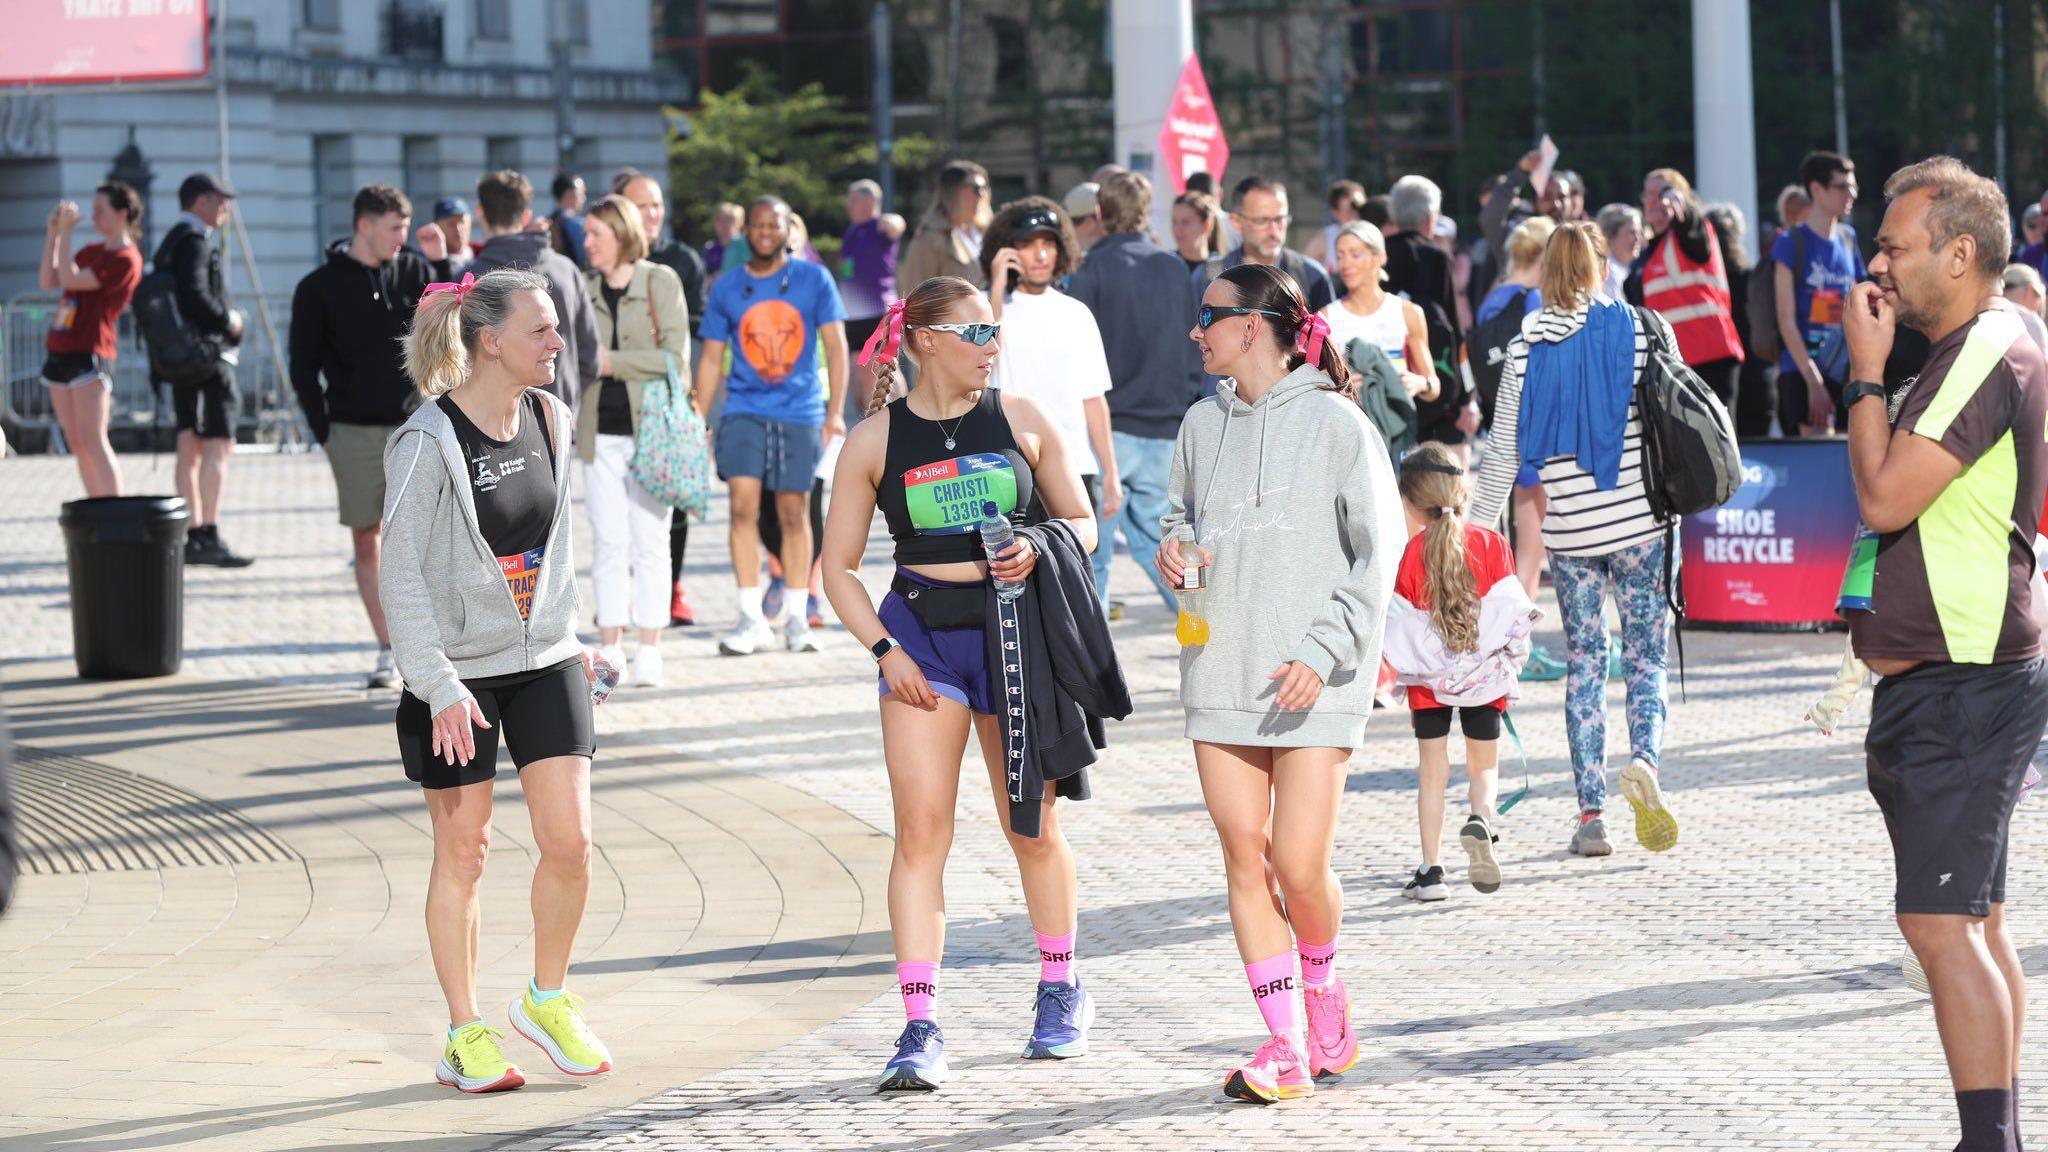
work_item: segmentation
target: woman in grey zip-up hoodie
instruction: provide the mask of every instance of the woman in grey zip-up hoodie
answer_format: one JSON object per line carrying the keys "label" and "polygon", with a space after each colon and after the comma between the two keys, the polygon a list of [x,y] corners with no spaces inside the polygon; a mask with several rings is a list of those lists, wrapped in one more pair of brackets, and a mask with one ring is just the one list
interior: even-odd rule
{"label": "woman in grey zip-up hoodie", "polygon": [[[1275,267],[1246,264],[1224,271],[1205,291],[1194,331],[1206,371],[1223,377],[1213,398],[1197,403],[1182,420],[1156,566],[1176,588],[1199,548],[1208,586],[1190,604],[1208,620],[1208,639],[1181,653],[1182,697],[1205,799],[1224,849],[1232,923],[1255,1000],[1273,1037],[1225,1081],[1232,1097],[1269,1102],[1312,1094],[1314,1075],[1345,1070],[1357,1057],[1347,997],[1333,964],[1342,898],[1330,861],[1346,766],[1370,716],[1385,614],[1405,537],[1396,481],[1384,443],[1356,403],[1336,384],[1348,374],[1324,320],[1309,313],[1296,284]],[[1307,1025],[1304,1037],[1293,977],[1296,948],[1302,958]]]}
{"label": "woman in grey zip-up hoodie", "polygon": [[509,1005],[510,1023],[570,1074],[591,1075],[611,1069],[609,1056],[583,1020],[580,1001],[563,987],[589,884],[589,772],[595,746],[590,689],[593,668],[572,624],[580,610],[574,578],[567,466],[574,417],[547,391],[564,345],[544,279],[530,272],[503,270],[427,288],[406,341],[406,368],[427,398],[385,446],[387,495],[380,590],[405,688],[395,722],[407,777],[423,786],[436,846],[425,908],[430,951],[449,1009],[449,1030],[435,1078],[468,1093],[517,1088],[525,1079],[497,1045],[503,1034],[484,1024],[476,1000],[478,889],[488,848],[493,783],[501,740],[519,772],[539,853],[533,884],[535,973],[526,994]]}

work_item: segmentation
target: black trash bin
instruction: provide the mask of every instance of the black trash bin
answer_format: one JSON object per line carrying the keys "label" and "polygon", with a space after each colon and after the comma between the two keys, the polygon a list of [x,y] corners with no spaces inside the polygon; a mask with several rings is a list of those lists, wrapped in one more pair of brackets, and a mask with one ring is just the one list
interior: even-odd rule
{"label": "black trash bin", "polygon": [[186,502],[177,496],[92,497],[63,504],[60,519],[66,542],[75,661],[81,678],[116,679],[162,676],[176,673],[181,665],[183,556],[189,518]]}

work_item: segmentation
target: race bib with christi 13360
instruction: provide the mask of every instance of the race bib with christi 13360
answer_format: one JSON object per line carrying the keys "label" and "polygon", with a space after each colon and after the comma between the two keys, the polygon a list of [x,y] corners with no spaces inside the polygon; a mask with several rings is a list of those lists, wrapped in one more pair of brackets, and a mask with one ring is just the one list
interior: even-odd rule
{"label": "race bib with christi 13360", "polygon": [[513,596],[522,620],[529,620],[545,551],[545,546],[517,554],[497,557],[503,575]]}
{"label": "race bib with christi 13360", "polygon": [[1008,515],[1017,509],[1017,479],[1013,464],[1001,453],[974,453],[913,468],[903,475],[906,505],[912,525],[920,535],[966,534],[976,531],[985,501],[994,501],[1002,514]]}

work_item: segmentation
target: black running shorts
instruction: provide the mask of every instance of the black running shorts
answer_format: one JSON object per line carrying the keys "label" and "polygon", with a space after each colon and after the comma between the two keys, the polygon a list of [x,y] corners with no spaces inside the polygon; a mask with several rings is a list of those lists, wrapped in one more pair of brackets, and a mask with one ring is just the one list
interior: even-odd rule
{"label": "black running shorts", "polygon": [[1471,707],[1459,707],[1441,706],[1411,711],[1411,721],[1414,734],[1418,740],[1443,739],[1449,736],[1453,710],[1457,712],[1461,730],[1467,740],[1498,740],[1500,736],[1502,711],[1490,705]]}
{"label": "black running shorts", "polygon": [[1987,665],[1927,664],[1881,680],[1875,690],[1866,744],[1868,788],[1882,811],[1894,851],[1896,877],[1895,904],[1897,913],[1987,916],[1993,903],[2003,903],[2008,825],[2025,775],[2048,723],[2048,663],[2035,659]]}
{"label": "black running shorts", "polygon": [[428,705],[410,692],[402,693],[396,711],[397,734],[407,778],[429,789],[457,787],[491,780],[495,777],[500,742],[510,751],[515,768],[557,756],[594,756],[596,748],[590,684],[580,656],[534,672],[463,681],[476,699],[489,728],[474,728],[475,754],[467,765],[451,764],[433,753],[433,718]]}

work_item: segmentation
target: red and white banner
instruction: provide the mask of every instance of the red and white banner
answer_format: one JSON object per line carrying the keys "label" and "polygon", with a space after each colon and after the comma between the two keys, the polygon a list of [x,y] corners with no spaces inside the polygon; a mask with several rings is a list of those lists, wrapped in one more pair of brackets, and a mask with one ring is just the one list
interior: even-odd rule
{"label": "red and white banner", "polygon": [[209,72],[207,0],[9,0],[7,26],[0,38],[0,85],[96,83],[198,78]]}
{"label": "red and white banner", "polygon": [[1190,55],[1182,71],[1167,109],[1159,138],[1160,172],[1176,197],[1185,190],[1188,174],[1205,171],[1215,176],[1219,189],[1229,157],[1229,148],[1197,56]]}

